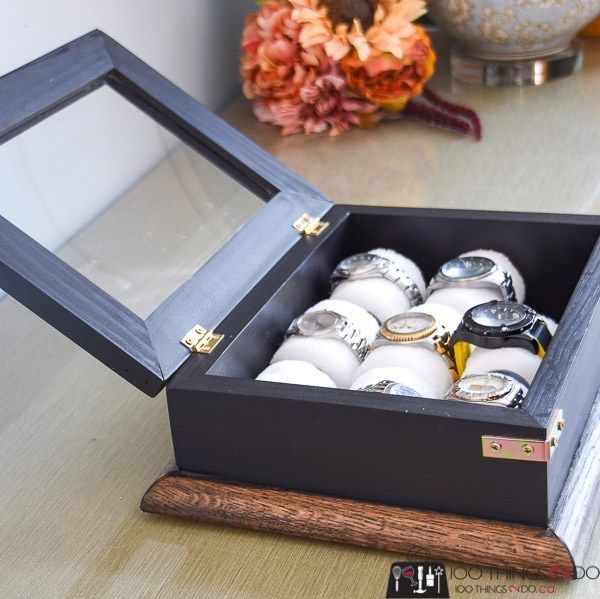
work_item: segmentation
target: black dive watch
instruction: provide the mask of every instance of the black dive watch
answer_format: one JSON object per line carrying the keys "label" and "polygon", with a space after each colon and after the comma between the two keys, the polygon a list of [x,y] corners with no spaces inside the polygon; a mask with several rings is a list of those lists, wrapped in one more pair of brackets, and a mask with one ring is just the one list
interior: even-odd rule
{"label": "black dive watch", "polygon": [[541,357],[545,355],[552,336],[545,321],[539,317],[536,311],[525,305],[512,302],[494,300],[474,307],[466,312],[461,323],[451,337],[450,345],[453,349],[457,368],[461,376],[470,353],[471,345],[487,349],[498,349],[506,347],[518,347],[526,349]]}

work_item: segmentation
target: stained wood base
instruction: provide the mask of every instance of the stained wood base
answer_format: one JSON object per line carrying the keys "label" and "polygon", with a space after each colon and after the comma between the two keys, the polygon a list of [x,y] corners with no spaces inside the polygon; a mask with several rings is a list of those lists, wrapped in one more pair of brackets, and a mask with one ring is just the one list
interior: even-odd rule
{"label": "stained wood base", "polygon": [[141,507],[143,511],[199,520],[393,551],[414,556],[419,555],[505,569],[525,571],[553,578],[574,578],[576,565],[582,565],[600,506],[596,494],[600,488],[600,407],[597,403],[592,413],[558,505],[549,527],[543,528],[391,506],[296,492],[215,481],[180,471],[174,465],[151,486],[142,500]]}

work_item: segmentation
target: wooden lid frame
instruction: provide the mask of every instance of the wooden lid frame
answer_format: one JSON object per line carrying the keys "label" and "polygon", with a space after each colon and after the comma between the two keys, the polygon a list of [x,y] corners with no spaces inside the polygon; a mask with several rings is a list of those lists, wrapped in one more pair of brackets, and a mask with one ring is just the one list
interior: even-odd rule
{"label": "wooden lid frame", "polygon": [[[0,216],[0,287],[124,378],[149,395],[155,396],[190,354],[179,341],[195,323],[214,329],[244,296],[301,237],[291,224],[304,212],[319,218],[331,208],[330,201],[271,156],[101,31],[93,31],[31,63],[0,78],[0,143],[4,143],[49,116],[106,84],[112,88],[267,203],[242,229],[187,282],[174,292],[145,321],[5,219]],[[222,272],[228,272],[227,281],[223,281]],[[248,251],[260,246],[261,252]]]}

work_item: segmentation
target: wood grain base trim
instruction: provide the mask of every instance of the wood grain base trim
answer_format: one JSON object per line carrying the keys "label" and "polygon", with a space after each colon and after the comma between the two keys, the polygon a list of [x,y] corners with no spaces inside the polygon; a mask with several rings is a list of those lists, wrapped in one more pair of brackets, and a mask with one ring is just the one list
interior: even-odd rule
{"label": "wood grain base trim", "polygon": [[221,482],[197,477],[172,469],[153,484],[142,500],[141,507],[143,511],[280,533],[392,551],[413,555],[421,555],[504,569],[515,569],[552,577],[573,578],[574,567],[569,550],[552,531],[537,527],[499,522],[295,492]]}

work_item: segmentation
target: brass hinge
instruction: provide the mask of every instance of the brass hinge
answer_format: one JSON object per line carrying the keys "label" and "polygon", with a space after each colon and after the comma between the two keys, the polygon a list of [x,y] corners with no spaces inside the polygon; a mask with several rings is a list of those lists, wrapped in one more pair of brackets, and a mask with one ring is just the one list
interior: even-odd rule
{"label": "brass hinge", "polygon": [[195,325],[191,330],[187,332],[181,343],[193,353],[211,354],[216,347],[223,339],[224,335],[215,333],[214,331],[210,331],[199,325]]}
{"label": "brass hinge", "polygon": [[322,221],[317,217],[313,217],[305,213],[293,223],[293,227],[300,232],[308,236],[318,236],[329,226],[329,222]]}
{"label": "brass hinge", "polygon": [[565,423],[562,410],[556,410],[551,420],[551,423],[548,429],[548,436],[546,440],[538,440],[502,437],[486,435],[482,436],[482,452],[484,457],[516,460],[536,462],[549,462],[557,446],[560,438],[565,427]]}

